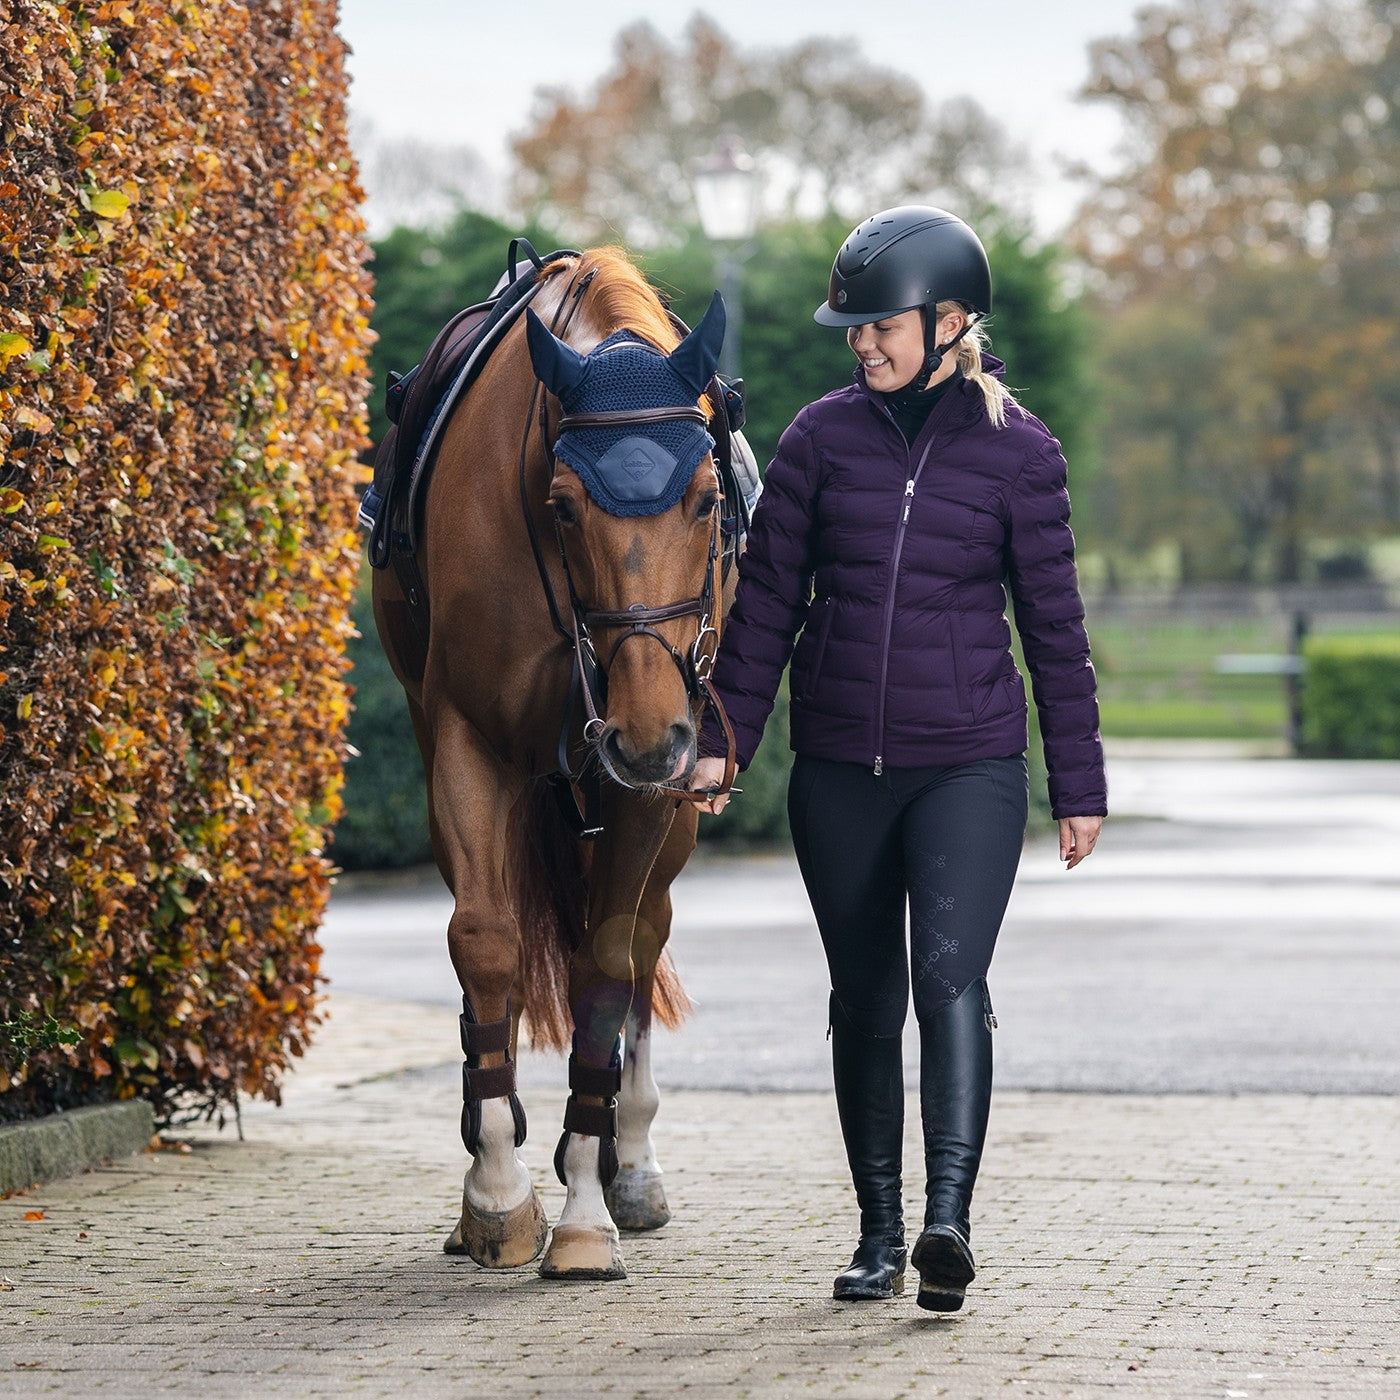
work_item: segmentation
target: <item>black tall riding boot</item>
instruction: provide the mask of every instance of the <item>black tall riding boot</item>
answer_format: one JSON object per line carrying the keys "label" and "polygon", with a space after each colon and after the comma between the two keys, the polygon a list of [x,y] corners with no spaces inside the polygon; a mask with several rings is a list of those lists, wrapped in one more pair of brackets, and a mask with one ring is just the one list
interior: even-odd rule
{"label": "black tall riding boot", "polygon": [[966,1286],[976,1275],[970,1243],[970,1207],[987,1128],[992,1080],[992,1029],[995,1023],[985,979],[977,979],[955,999],[921,1022],[921,1104],[927,1177],[925,1228],[914,1246],[911,1261],[920,1274],[919,1305],[930,1310],[950,1312],[962,1308]]}
{"label": "black tall riding boot", "polygon": [[836,1099],[848,1160],[860,1210],[860,1239],[850,1267],[836,1278],[832,1296],[842,1300],[885,1299],[903,1291],[906,1260],[902,1204],[903,1074],[900,1037],[868,1037],[853,1025],[833,993],[830,1005],[831,1038]]}

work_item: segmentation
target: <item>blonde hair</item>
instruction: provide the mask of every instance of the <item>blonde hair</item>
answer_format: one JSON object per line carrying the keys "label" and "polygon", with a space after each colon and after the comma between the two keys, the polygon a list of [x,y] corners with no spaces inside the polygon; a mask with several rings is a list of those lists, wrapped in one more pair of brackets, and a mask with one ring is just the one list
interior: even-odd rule
{"label": "blonde hair", "polygon": [[[1023,415],[1025,411],[1017,401],[1013,392],[984,368],[982,356],[990,347],[981,319],[974,321],[956,347],[957,364],[963,375],[980,389],[984,397],[989,419],[996,428],[1005,427],[1007,405],[1014,405]],[[956,300],[937,303],[934,314],[938,320],[955,311],[970,320],[968,309]]]}

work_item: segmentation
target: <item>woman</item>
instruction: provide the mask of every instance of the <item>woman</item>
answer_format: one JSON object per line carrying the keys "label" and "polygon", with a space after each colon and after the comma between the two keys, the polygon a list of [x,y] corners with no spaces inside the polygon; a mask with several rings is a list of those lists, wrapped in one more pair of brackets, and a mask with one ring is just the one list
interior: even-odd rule
{"label": "woman", "polygon": [[[1038,707],[1061,857],[1071,869],[1092,852],[1107,805],[1094,680],[1074,568],[1065,463],[1056,440],[1002,385],[1002,365],[984,352],[979,324],[991,310],[991,274],[981,242],[961,219],[932,207],[905,205],[860,223],[837,254],[819,324],[844,328],[858,362],[854,384],[805,407],[782,437],[766,477],[713,677],[734,728],[740,767],[752,758],[790,656],[794,763],[787,802],[794,843],[831,971],[830,1031],[838,1112],[860,1210],[860,1243],[833,1290],[839,1300],[887,1298],[903,1290],[906,1254],[901,1195],[903,1096],[901,1038],[911,987],[921,1043],[921,1109],[927,1179],[924,1228],[911,1252],[923,1308],[957,1311],[974,1274],[969,1212],[990,1106],[992,1009],[985,979],[1019,859],[1027,813],[1025,689],[1012,657],[1005,606],[1008,587]],[[723,760],[706,756],[696,764],[691,787],[710,790],[722,783]]]}

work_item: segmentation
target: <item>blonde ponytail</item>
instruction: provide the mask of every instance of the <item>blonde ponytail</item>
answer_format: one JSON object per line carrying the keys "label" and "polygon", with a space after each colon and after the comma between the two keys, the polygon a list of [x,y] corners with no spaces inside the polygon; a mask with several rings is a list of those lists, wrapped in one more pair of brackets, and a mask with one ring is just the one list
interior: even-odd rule
{"label": "blonde ponytail", "polygon": [[[983,393],[989,419],[996,428],[1005,427],[1007,406],[1012,404],[1024,413],[1011,390],[984,369],[982,357],[989,344],[981,322],[976,321],[957,345],[957,364],[965,378],[975,384]],[[955,300],[938,303],[935,314],[940,319],[953,311],[967,316],[966,308]]]}

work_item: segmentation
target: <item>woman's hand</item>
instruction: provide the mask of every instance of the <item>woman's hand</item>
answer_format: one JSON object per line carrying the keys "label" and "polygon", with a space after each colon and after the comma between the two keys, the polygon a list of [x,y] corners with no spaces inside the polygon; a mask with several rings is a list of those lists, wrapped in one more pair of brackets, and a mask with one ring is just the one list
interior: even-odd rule
{"label": "woman's hand", "polygon": [[1076,816],[1059,819],[1059,847],[1060,859],[1067,862],[1066,870],[1071,870],[1093,851],[1101,829],[1103,818],[1099,816]]}
{"label": "woman's hand", "polygon": [[[724,780],[726,764],[725,759],[717,757],[701,757],[692,772],[689,783],[689,790],[694,791],[710,790],[720,787]],[[710,799],[708,803],[700,804],[700,809],[718,815],[728,803],[730,794],[724,791]]]}

